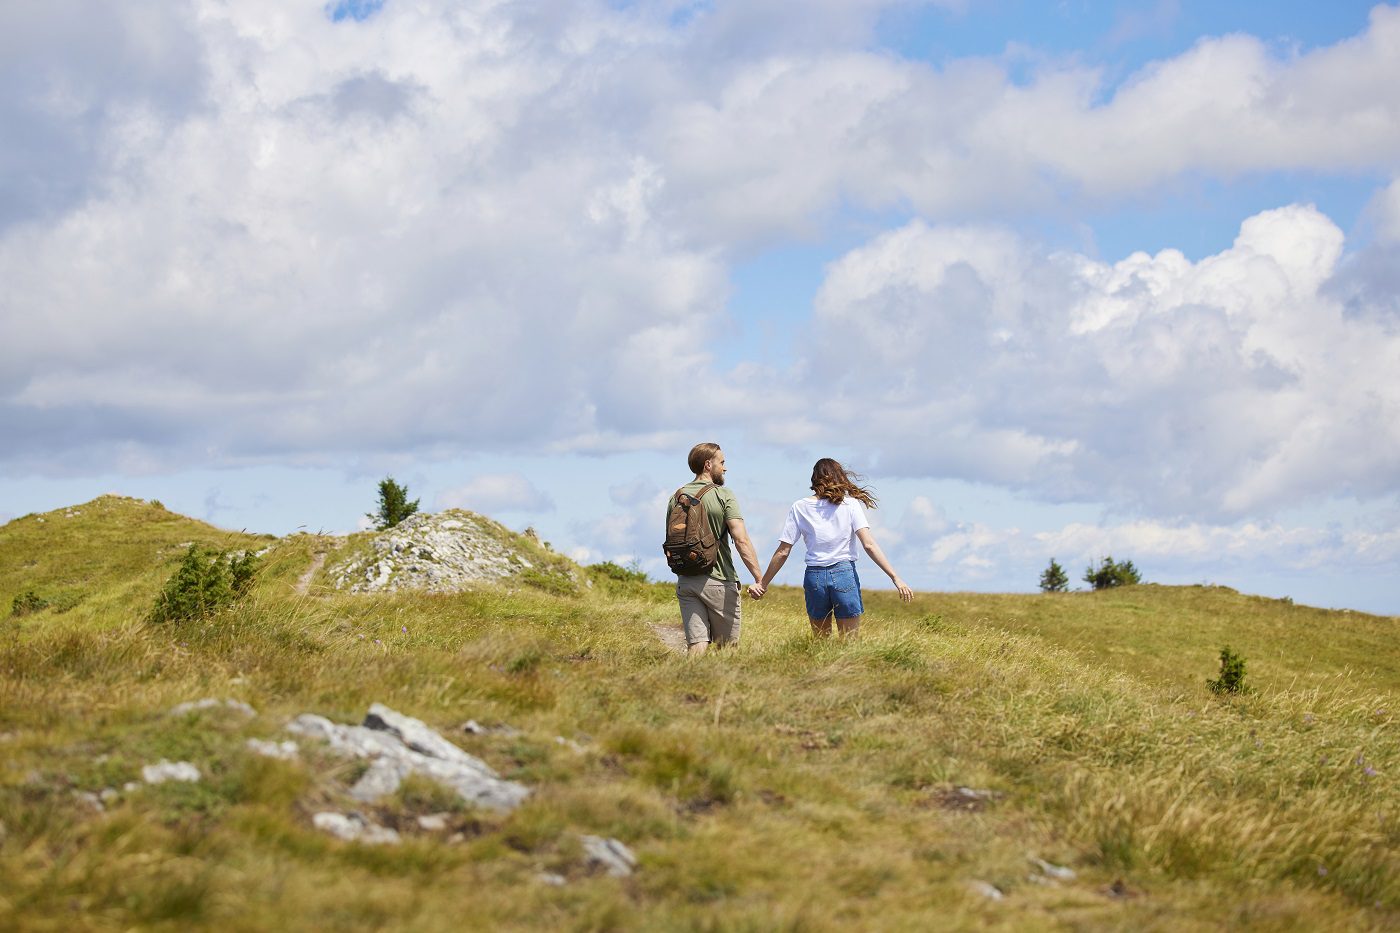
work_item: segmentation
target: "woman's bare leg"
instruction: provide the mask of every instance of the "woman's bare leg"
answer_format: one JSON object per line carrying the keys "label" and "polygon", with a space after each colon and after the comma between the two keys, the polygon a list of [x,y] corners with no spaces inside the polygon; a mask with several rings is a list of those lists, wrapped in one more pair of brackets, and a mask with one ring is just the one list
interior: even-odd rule
{"label": "woman's bare leg", "polygon": [[821,619],[809,617],[809,622],[812,628],[814,636],[823,638],[830,637],[832,630],[832,615],[829,614]]}
{"label": "woman's bare leg", "polygon": [[859,628],[862,616],[857,616],[847,619],[842,619],[838,618],[835,620],[839,635],[843,638],[855,638],[859,636]]}

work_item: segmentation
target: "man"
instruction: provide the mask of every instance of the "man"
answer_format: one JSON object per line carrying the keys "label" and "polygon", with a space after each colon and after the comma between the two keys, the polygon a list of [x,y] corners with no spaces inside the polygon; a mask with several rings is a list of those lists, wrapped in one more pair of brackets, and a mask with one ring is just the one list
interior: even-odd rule
{"label": "man", "polygon": [[[696,576],[678,576],[676,589],[689,655],[703,654],[712,643],[718,646],[737,644],[740,635],[742,603],[739,578],[735,570],[730,544],[731,537],[747,569],[757,582],[762,574],[755,551],[747,533],[737,500],[725,486],[725,456],[717,443],[701,443],[691,449],[687,465],[696,476],[679,491],[695,496],[709,483],[716,486],[701,500],[712,532],[718,544],[716,561],[710,573]],[[668,514],[674,498],[667,503]]]}

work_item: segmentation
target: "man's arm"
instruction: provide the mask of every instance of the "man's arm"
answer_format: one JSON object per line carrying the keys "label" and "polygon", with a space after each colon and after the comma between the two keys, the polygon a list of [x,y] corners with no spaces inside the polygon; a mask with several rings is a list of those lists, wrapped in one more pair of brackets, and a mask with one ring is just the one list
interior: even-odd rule
{"label": "man's arm", "polygon": [[755,586],[750,588],[750,595],[756,599],[761,598],[772,580],[782,568],[791,552],[793,546],[790,542],[780,541],[761,580]]}
{"label": "man's arm", "polygon": [[731,519],[726,522],[727,528],[743,563],[750,572],[756,582],[761,580],[762,574],[754,548],[746,530],[745,522],[741,519]]}

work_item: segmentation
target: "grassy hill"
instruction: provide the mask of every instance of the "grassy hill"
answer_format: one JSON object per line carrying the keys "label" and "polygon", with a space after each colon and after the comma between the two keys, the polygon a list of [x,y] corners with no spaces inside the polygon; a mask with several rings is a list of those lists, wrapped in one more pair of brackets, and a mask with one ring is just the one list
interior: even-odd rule
{"label": "grassy hill", "polygon": [[[230,534],[134,500],[108,498],[0,527],[0,614],[25,590],[49,597],[48,609],[0,621],[0,929],[587,929],[736,930],[1119,929],[1394,929],[1400,922],[1400,744],[1394,716],[1400,696],[1398,620],[1304,608],[1218,588],[1148,586],[1056,596],[919,594],[909,606],[870,592],[864,638],[851,644],[810,638],[798,591],[780,589],[746,610],[742,647],[689,660],[664,647],[652,627],[676,624],[670,588],[596,571],[578,592],[512,583],[455,595],[352,595],[298,582],[323,559],[364,545],[303,535],[277,540]],[[245,750],[247,738],[284,739],[283,724],[304,711],[357,722],[375,700],[424,721],[534,792],[510,815],[470,811],[422,781],[363,811],[405,835],[394,848],[340,842],[311,827],[317,809],[349,807],[344,790],[358,766],[311,752],[298,762],[260,758]],[[208,622],[156,628],[141,619],[190,540],[228,548],[268,548],[264,571],[243,603]],[[577,834],[618,838],[639,856],[637,874],[621,879],[587,872]],[[1253,694],[1224,700],[1205,689],[1223,643],[1246,656]],[[204,781],[120,789],[160,758],[196,762]],[[231,697],[257,709],[252,719],[215,710],[171,717],[178,702]],[[448,810],[452,833],[417,831],[414,816]],[[78,795],[118,789],[100,813]],[[512,727],[468,735],[458,727],[466,720]]]}

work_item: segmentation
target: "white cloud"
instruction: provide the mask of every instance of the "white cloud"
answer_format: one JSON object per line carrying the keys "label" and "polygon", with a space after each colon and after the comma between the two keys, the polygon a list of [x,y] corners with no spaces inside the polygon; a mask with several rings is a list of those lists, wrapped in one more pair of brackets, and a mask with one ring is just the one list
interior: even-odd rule
{"label": "white cloud", "polygon": [[1218,582],[1259,573],[1342,574],[1375,574],[1400,562],[1400,530],[1356,527],[1324,529],[1250,521],[1227,525],[1140,520],[1113,524],[1074,522],[1051,530],[1031,531],[1016,527],[995,527],[978,521],[955,522],[943,529],[921,536],[905,535],[887,551],[905,577],[924,586],[978,585],[1022,590],[1032,588],[1036,575],[1055,557],[1077,581],[1081,569],[1109,556],[1133,562],[1150,582],[1214,579]]}
{"label": "white cloud", "polygon": [[536,512],[554,511],[555,505],[552,497],[539,489],[526,477],[517,473],[497,473],[478,475],[465,484],[444,491],[435,498],[439,508],[463,508],[490,515],[503,511]]}
{"label": "white cloud", "polygon": [[1400,384],[1387,375],[1400,367],[1400,334],[1391,321],[1349,312],[1330,289],[1342,249],[1342,233],[1314,208],[1296,205],[1249,218],[1232,248],[1194,264],[1173,250],[1108,264],[1075,254],[1047,254],[1002,231],[909,223],[832,263],[816,301],[816,333],[807,355],[842,361],[825,372],[814,370],[806,395],[825,397],[830,430],[881,451],[883,472],[956,477],[1026,489],[1045,497],[1115,502],[1160,517],[1235,518],[1329,495],[1381,496],[1391,494],[1400,468]]}
{"label": "white cloud", "polygon": [[[1095,70],[1053,62],[1019,85],[994,59],[926,63],[866,50],[885,3],[826,2],[795,17],[787,4],[508,6],[492,3],[389,3],[364,21],[330,22],[322,2],[193,0],[185,5],[7,5],[0,14],[1,58],[17,79],[0,85],[0,130],[23,141],[20,205],[0,206],[0,426],[6,470],[168,469],[184,463],[341,462],[347,453],[449,455],[468,449],[621,450],[676,443],[700,385],[718,410],[750,411],[751,387],[764,385],[770,443],[800,443],[877,408],[868,436],[903,452],[903,466],[1124,502],[1157,488],[1168,510],[1235,513],[1330,486],[1371,493],[1394,464],[1393,392],[1364,381],[1392,361],[1394,342],[1370,292],[1321,301],[1341,243],[1336,228],[1303,210],[1252,219],[1234,250],[1194,266],[1172,251],[1109,266],[1076,256],[1045,257],[998,228],[912,224],[841,260],[822,294],[817,323],[851,327],[856,359],[880,361],[876,373],[857,369],[820,419],[794,388],[824,367],[823,355],[798,360],[780,387],[750,365],[721,380],[712,354],[723,345],[728,263],[755,244],[820,229],[842,205],[979,216],[1147,191],[1186,173],[1393,167],[1400,158],[1400,10],[1379,6],[1359,37],[1300,56],[1240,35],[1211,40],[1145,69],[1111,94]],[[1321,347],[1354,365],[1324,368]],[[1319,446],[1346,451],[1327,463]]]}

